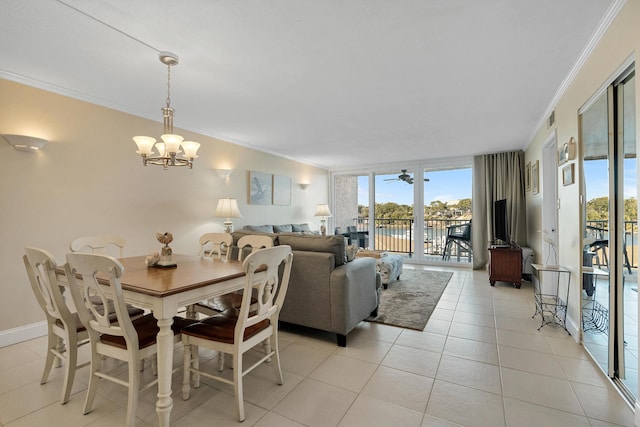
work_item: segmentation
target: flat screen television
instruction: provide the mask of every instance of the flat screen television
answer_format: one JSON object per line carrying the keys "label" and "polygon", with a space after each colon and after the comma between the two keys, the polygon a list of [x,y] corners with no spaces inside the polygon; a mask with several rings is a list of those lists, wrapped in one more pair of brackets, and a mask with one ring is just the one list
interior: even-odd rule
{"label": "flat screen television", "polygon": [[510,245],[509,228],[507,214],[507,199],[502,199],[494,202],[494,238],[497,242],[495,244]]}

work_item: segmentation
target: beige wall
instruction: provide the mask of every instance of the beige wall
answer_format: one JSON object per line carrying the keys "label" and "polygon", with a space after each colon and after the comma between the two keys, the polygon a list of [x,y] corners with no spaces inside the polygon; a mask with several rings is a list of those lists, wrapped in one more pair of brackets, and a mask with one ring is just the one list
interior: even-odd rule
{"label": "beige wall", "polygon": [[[70,241],[77,236],[101,233],[117,233],[127,238],[126,255],[148,254],[159,249],[154,233],[168,231],[174,234],[173,250],[177,253],[197,254],[197,239],[203,232],[222,231],[222,219],[212,217],[219,197],[237,197],[243,217],[234,221],[236,230],[245,224],[292,223],[309,222],[314,230],[319,228],[319,220],[313,216],[317,204],[328,202],[328,174],[325,170],[178,129],[177,133],[202,144],[193,170],[176,168],[165,171],[159,166],[143,167],[131,137],[139,134],[159,137],[162,124],[8,81],[0,79],[0,134],[25,134],[49,139],[50,143],[40,152],[33,154],[16,151],[0,138],[0,196],[0,220],[2,225],[0,256],[2,296],[0,300],[0,347],[10,329],[23,327],[44,320],[30,289],[21,259],[25,245],[49,249],[62,264]],[[292,201],[290,206],[260,206],[247,204],[247,177],[249,169],[292,177]],[[214,168],[234,169],[226,182],[218,176]],[[298,185],[301,181],[310,183],[308,190],[302,190]],[[180,122],[178,111],[176,125]]]}
{"label": "beige wall", "polygon": [[[579,138],[578,111],[618,69],[626,60],[640,50],[640,1],[628,1],[587,60],[555,107],[556,125],[549,130],[545,126],[539,130],[526,152],[526,162],[542,159],[542,148],[554,131],[557,132],[558,145],[564,144],[570,137]],[[557,168],[558,174],[558,196],[560,200],[560,207],[558,211],[558,242],[559,262],[572,270],[572,290],[569,300],[569,319],[574,328],[578,328],[580,320],[580,292],[581,284],[580,269],[582,262],[579,191],[580,163],[576,158],[575,163],[576,184],[566,186],[562,185],[561,168]],[[528,227],[528,241],[536,253],[536,261],[540,262],[542,247],[541,228],[542,192],[535,195],[527,191]],[[636,105],[640,105],[640,93],[636,92]],[[640,125],[640,117],[636,117],[636,126]],[[540,176],[541,182],[545,176]]]}

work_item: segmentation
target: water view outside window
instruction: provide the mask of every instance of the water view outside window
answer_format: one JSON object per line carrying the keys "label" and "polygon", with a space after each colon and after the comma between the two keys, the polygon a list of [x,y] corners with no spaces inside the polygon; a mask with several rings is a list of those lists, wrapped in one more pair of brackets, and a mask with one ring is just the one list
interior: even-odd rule
{"label": "water view outside window", "polygon": [[[424,259],[431,261],[442,260],[447,233],[447,227],[471,221],[472,168],[468,167],[435,170],[423,169],[416,175],[414,170],[407,169],[406,173],[410,178],[403,176],[402,170],[388,170],[374,174],[374,190],[370,184],[369,176],[352,177],[357,180],[357,216],[351,222],[361,231],[374,231],[374,239],[369,239],[369,244],[372,248],[396,253],[411,257],[416,255],[416,250],[420,250]],[[414,207],[415,185],[423,188],[424,205],[419,214],[415,215]],[[370,228],[370,191],[374,191],[375,208],[373,218],[374,222]],[[340,201],[338,182],[340,177],[336,177],[336,198]],[[459,262],[470,262],[466,256],[461,258]],[[416,218],[422,221],[418,226],[415,222]]]}

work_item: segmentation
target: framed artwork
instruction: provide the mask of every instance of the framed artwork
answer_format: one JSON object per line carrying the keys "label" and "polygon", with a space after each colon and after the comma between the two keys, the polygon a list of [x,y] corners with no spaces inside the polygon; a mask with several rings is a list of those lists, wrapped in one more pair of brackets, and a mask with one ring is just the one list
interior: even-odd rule
{"label": "framed artwork", "polygon": [[569,141],[562,146],[557,152],[557,165],[561,165],[571,160],[575,159],[576,153],[576,141],[572,136]]}
{"label": "framed artwork", "polygon": [[532,193],[534,194],[538,194],[539,192],[539,161],[537,160],[532,164],[531,169],[531,183]]}
{"label": "framed artwork", "polygon": [[249,204],[266,205],[270,205],[272,201],[272,175],[265,173],[253,171],[249,171]]}
{"label": "framed artwork", "polygon": [[531,191],[531,162],[529,162],[526,164],[525,171],[525,181],[526,191]]}
{"label": "framed artwork", "polygon": [[571,163],[563,168],[562,172],[563,182],[563,186],[571,185],[575,182],[574,167],[574,163]]}
{"label": "framed artwork", "polygon": [[292,181],[290,177],[282,175],[277,175],[273,174],[273,205],[291,205],[291,185]]}

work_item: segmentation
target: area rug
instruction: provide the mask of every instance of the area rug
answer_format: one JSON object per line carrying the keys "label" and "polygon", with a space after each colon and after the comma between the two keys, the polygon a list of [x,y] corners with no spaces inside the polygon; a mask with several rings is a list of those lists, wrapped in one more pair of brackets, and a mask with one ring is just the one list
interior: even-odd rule
{"label": "area rug", "polygon": [[366,319],[368,321],[418,330],[423,330],[442,294],[453,274],[450,272],[404,269],[399,280],[390,284],[388,289],[381,289],[381,301],[379,305],[377,317],[370,317]]}

